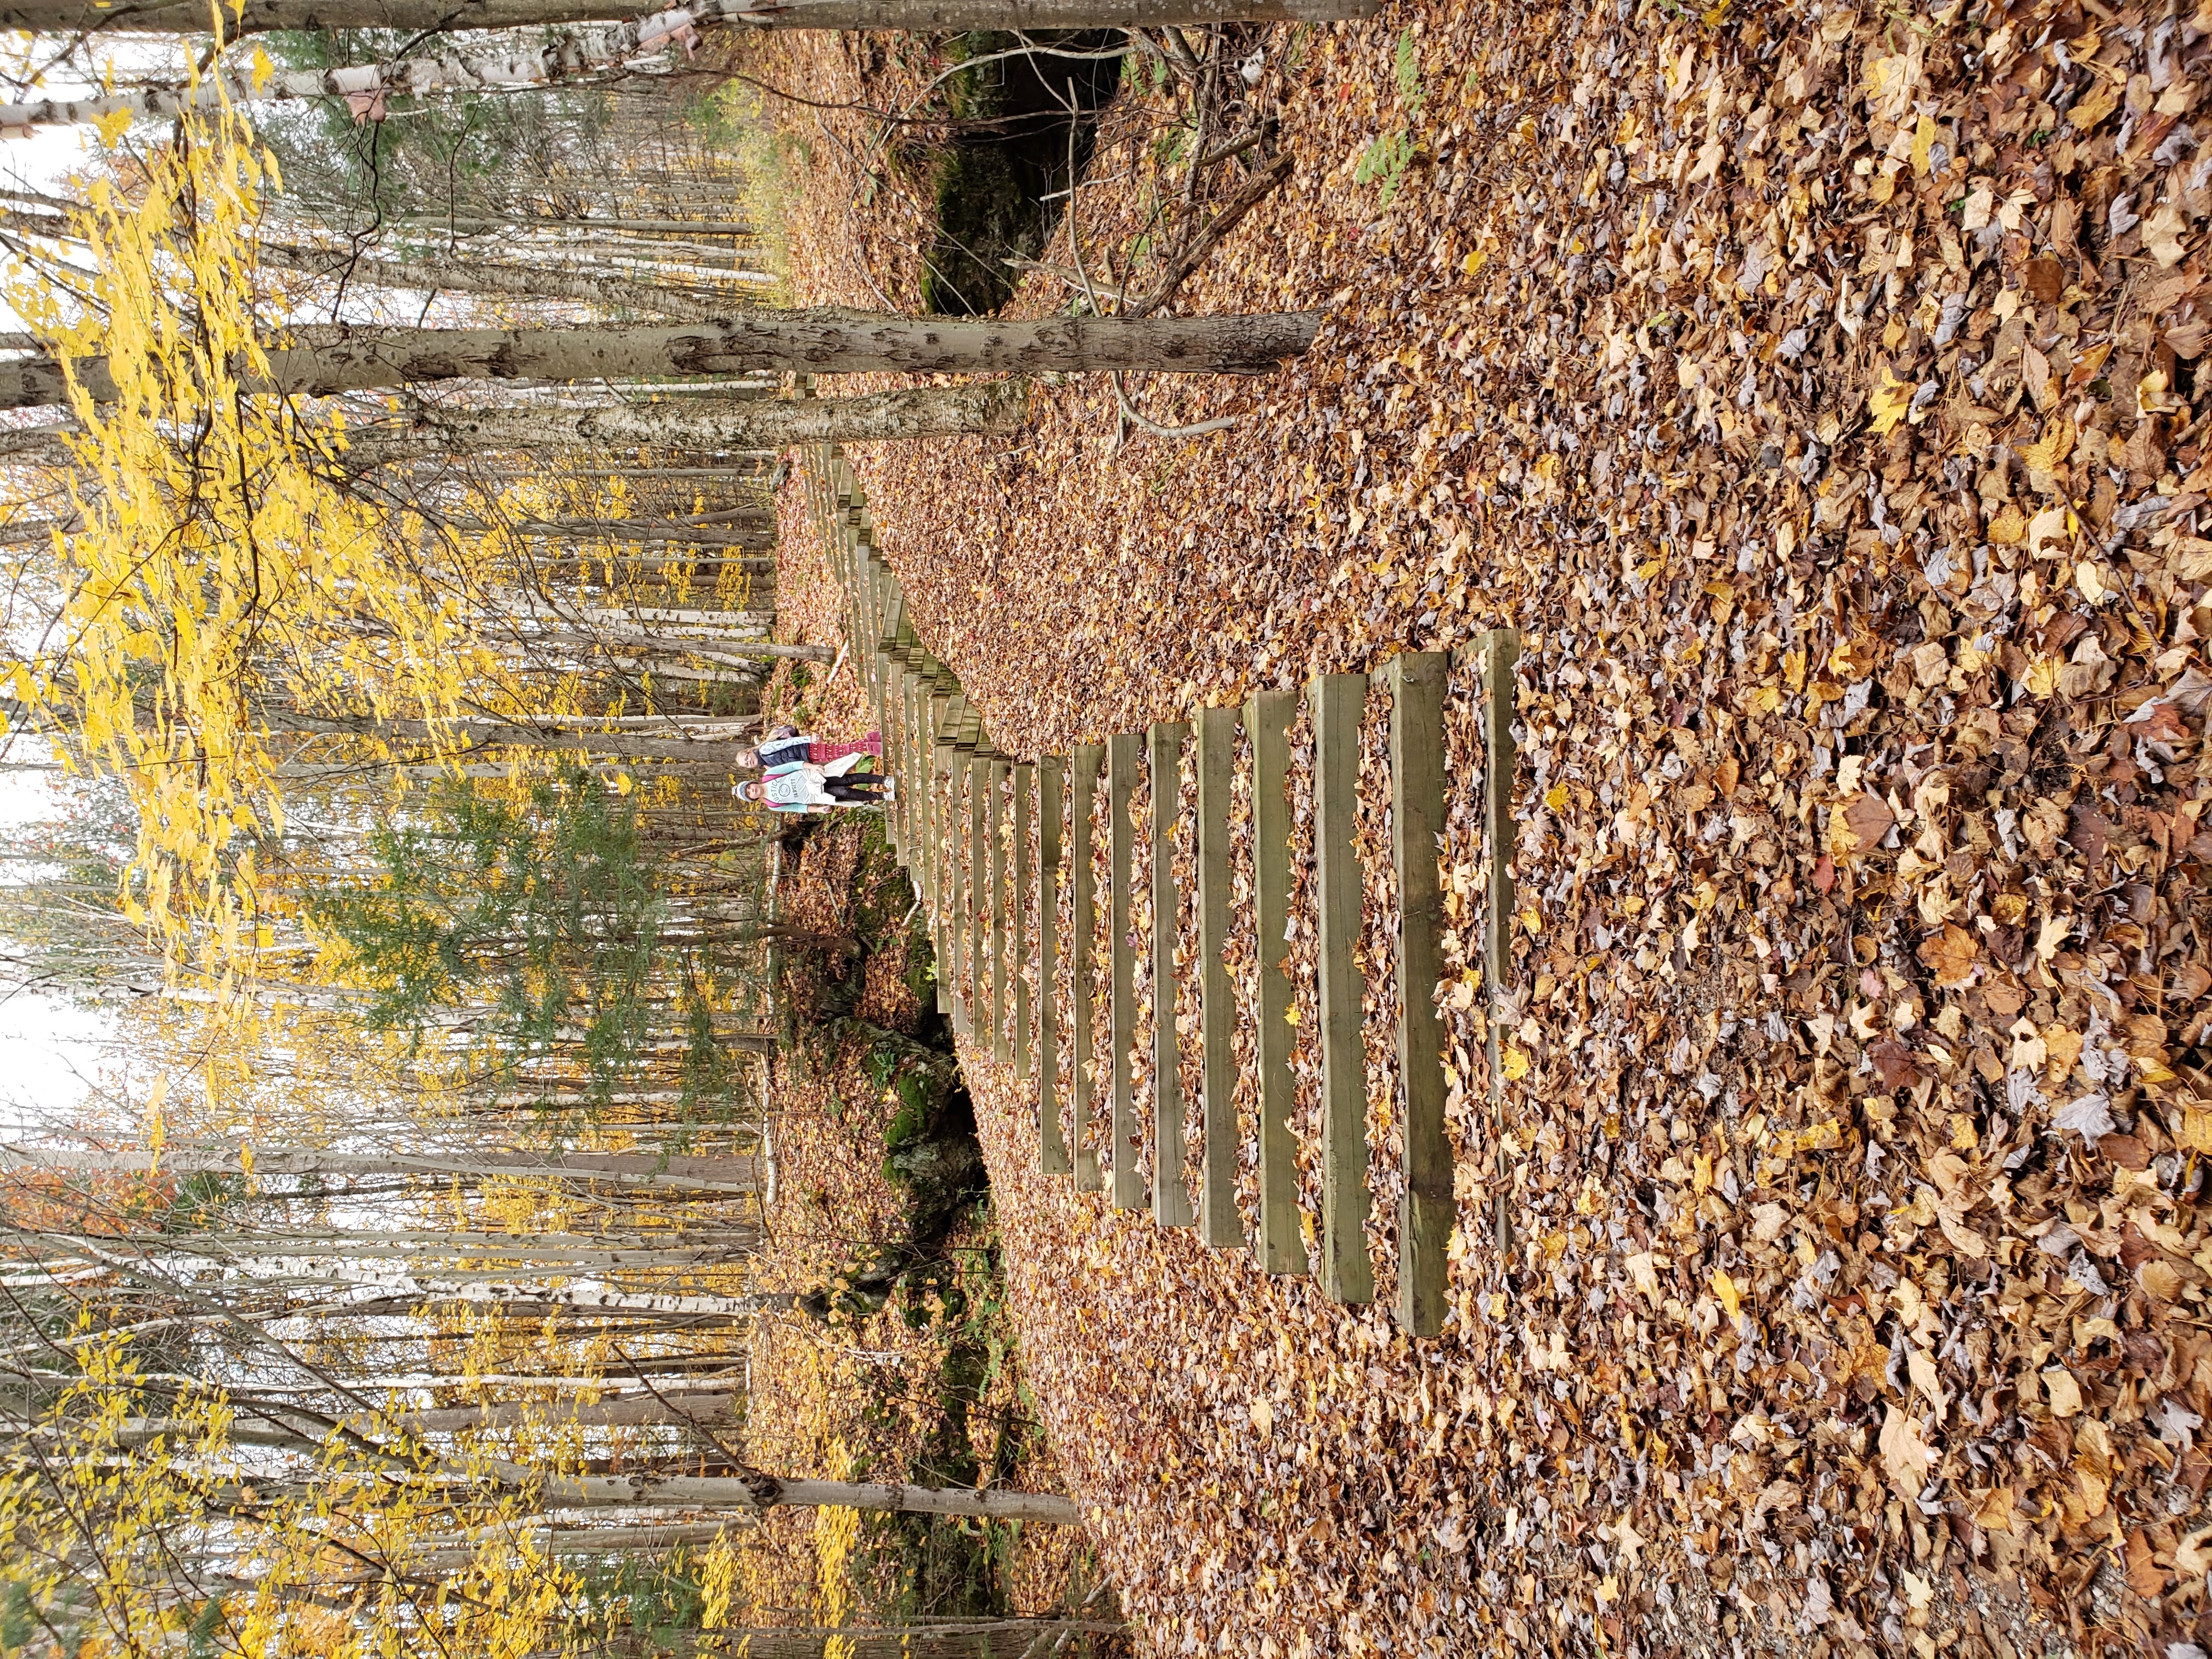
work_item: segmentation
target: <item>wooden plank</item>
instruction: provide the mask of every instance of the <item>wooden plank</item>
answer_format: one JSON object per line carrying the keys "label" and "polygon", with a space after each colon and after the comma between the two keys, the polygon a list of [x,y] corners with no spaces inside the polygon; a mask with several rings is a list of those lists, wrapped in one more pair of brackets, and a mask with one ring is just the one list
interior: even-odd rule
{"label": "wooden plank", "polygon": [[1150,726],[1151,835],[1153,915],[1151,973],[1153,1005],[1153,1221],[1163,1227],[1191,1225],[1194,1215],[1183,1170],[1186,1140],[1185,1105],[1181,1080],[1181,1050],[1176,1020],[1178,994],[1175,955],[1180,935],[1181,897],[1174,868],[1174,829],[1180,812],[1181,755],[1189,728],[1182,722],[1158,722]]}
{"label": "wooden plank", "polygon": [[1209,1247],[1241,1249],[1246,1243],[1235,1196],[1239,1138],[1235,1104],[1237,1067],[1233,1048],[1236,1018],[1234,992],[1224,958],[1231,908],[1231,806],[1239,711],[1229,708],[1203,709],[1198,720],[1196,852],[1198,878],[1201,1004],[1203,1173],[1199,1205],[1200,1237]]}
{"label": "wooden plank", "polygon": [[1490,860],[1485,933],[1485,976],[1489,1004],[1487,1058],[1496,1149],[1493,1237],[1502,1261],[1512,1257],[1511,1173],[1505,1151],[1507,1107],[1500,1030],[1507,1009],[1506,998],[1512,971],[1510,924],[1516,901],[1513,862],[1516,854],[1516,826],[1512,813],[1512,786],[1516,757],[1512,726],[1516,710],[1519,637],[1516,629],[1492,629],[1484,636],[1485,823]]}
{"label": "wooden plank", "polygon": [[1255,1017],[1259,1103],[1259,1234],[1255,1249],[1260,1267],[1272,1274],[1305,1274],[1310,1268],[1297,1200],[1297,1143],[1290,1121],[1295,1097],[1291,1063],[1297,1044],[1292,987],[1287,972],[1291,816],[1287,799],[1288,728],[1297,703],[1295,692],[1257,692],[1247,702],[1245,720],[1253,750],[1255,905],[1259,962]]}
{"label": "wooden plank", "polygon": [[1036,767],[1024,763],[1012,768],[1012,880],[1010,892],[1012,1005],[1011,1059],[1016,1079],[1027,1082],[1030,1074],[1030,989],[1027,975],[1030,964],[1028,907],[1032,891],[1031,828]]}
{"label": "wooden plank", "polygon": [[1109,1027],[1111,1097],[1110,1148],[1111,1201],[1115,1208],[1142,1208],[1146,1203],[1145,1186],[1136,1155],[1139,1139],[1133,1097],[1133,1050],[1135,1021],[1133,950],[1129,941],[1133,875],[1133,826],[1130,817],[1139,759],[1140,733],[1114,733],[1108,741],[1109,846]]}
{"label": "wooden plank", "polygon": [[1066,1175],[1073,1169],[1060,1118],[1060,1057],[1057,1019],[1058,925],[1058,879],[1061,848],[1064,763],[1059,757],[1045,757],[1037,764],[1038,817],[1037,854],[1037,1016],[1036,1077],[1040,1131],[1040,1169],[1046,1175]]}
{"label": "wooden plank", "polygon": [[1366,681],[1360,673],[1316,675],[1309,688],[1315,744],[1313,822],[1319,932],[1316,955],[1322,1082],[1322,1211],[1320,1237],[1323,1291],[1340,1303],[1364,1303],[1373,1297],[1372,1273],[1364,1232],[1368,1211],[1365,1064],[1362,1021],[1364,976],[1358,963],[1364,882],[1356,843],[1360,729]]}
{"label": "wooden plank", "polygon": [[980,794],[972,789],[973,756],[956,747],[951,750],[951,797],[945,855],[948,874],[948,908],[945,929],[948,937],[951,992],[951,1019],[956,1032],[965,1036],[971,1030],[969,969],[974,957],[967,896],[966,865],[959,854],[958,837],[963,829],[970,798],[980,803]]}
{"label": "wooden plank", "polygon": [[1406,653],[1392,659],[1384,672],[1391,698],[1392,853],[1399,902],[1397,1060],[1401,1093],[1404,1191],[1399,1218],[1398,1316],[1402,1328],[1415,1336],[1434,1336],[1443,1328],[1448,1277],[1447,1248],[1455,1220],[1453,1159],[1446,1127],[1441,1030],[1433,998],[1442,971],[1442,908],[1437,848],[1443,829],[1443,707],[1449,659],[1442,653]]}
{"label": "wooden plank", "polygon": [[1100,744],[1084,744],[1075,748],[1073,765],[1071,908],[1071,1143],[1078,1190],[1097,1191],[1103,1186],[1097,1151],[1086,1143],[1096,1112],[1097,1085],[1094,1046],[1096,903],[1093,825],[1097,781],[1104,756]]}
{"label": "wooden plank", "polygon": [[988,768],[987,836],[989,872],[989,940],[988,958],[989,1037],[993,1057],[1003,1065],[1010,1060],[1006,1014],[1010,996],[1008,852],[1005,833],[1006,815],[1005,796],[1010,766],[1005,760],[994,758]]}
{"label": "wooden plank", "polygon": [[[906,677],[902,666],[886,653],[878,654],[881,686],[878,699],[878,730],[884,753],[878,759],[878,769],[888,777],[897,779],[902,741],[903,684]],[[886,841],[896,859],[903,865],[905,847],[904,791],[893,785],[893,798],[884,812]]]}
{"label": "wooden plank", "polygon": [[971,1034],[988,1019],[986,953],[988,923],[988,895],[987,799],[988,793],[989,758],[978,753],[969,757],[967,809],[967,904],[962,914],[965,931],[963,985]]}
{"label": "wooden plank", "polygon": [[945,788],[955,750],[933,739],[929,749],[928,823],[923,843],[926,853],[924,880],[927,893],[936,971],[936,1005],[939,1013],[950,1018],[953,1010],[951,969],[951,948],[946,923],[948,914],[944,882],[943,845]]}

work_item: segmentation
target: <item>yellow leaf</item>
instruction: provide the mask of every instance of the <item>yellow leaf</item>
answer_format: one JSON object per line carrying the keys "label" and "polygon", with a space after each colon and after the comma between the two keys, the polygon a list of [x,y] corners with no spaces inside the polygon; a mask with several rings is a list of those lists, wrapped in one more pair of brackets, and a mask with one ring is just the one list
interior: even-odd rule
{"label": "yellow leaf", "polygon": [[98,118],[96,126],[103,143],[111,149],[118,146],[131,125],[132,115],[129,109],[112,110]]}
{"label": "yellow leaf", "polygon": [[1503,1074],[1508,1081],[1518,1081],[1527,1075],[1530,1067],[1529,1057],[1519,1046],[1508,1044],[1504,1048],[1502,1058]]}
{"label": "yellow leaf", "polygon": [[1546,793],[1544,798],[1546,805],[1553,811],[1558,811],[1567,804],[1568,793],[1564,782],[1553,786]]}
{"label": "yellow leaf", "polygon": [[2019,451],[2022,465],[2032,472],[2054,473],[2059,465],[2072,453],[2078,439],[2078,431],[2070,418],[2062,416],[2051,422],[2047,430],[2038,441]]}
{"label": "yellow leaf", "polygon": [[1929,173],[1930,152],[1938,133],[1935,120],[1924,114],[1918,118],[1912,148],[1911,164],[1916,175],[1925,177]]}
{"label": "yellow leaf", "polygon": [[1910,410],[1914,388],[1911,383],[1898,380],[1885,364],[1881,370],[1881,385],[1874,391],[1869,401],[1871,432],[1877,436],[1885,436],[1904,420]]}
{"label": "yellow leaf", "polygon": [[1731,1319],[1737,1317],[1740,1311],[1740,1294],[1732,1277],[1717,1267],[1711,1276],[1711,1288]]}
{"label": "yellow leaf", "polygon": [[1475,250],[1467,254],[1462,263],[1462,268],[1465,275],[1471,278],[1478,275],[1486,263],[1488,255],[1485,250]]}

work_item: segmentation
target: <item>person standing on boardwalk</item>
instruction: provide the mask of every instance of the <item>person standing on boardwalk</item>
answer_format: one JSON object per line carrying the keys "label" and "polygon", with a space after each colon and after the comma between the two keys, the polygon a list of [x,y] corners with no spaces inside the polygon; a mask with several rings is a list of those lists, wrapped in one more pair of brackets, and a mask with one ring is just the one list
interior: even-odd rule
{"label": "person standing on boardwalk", "polygon": [[770,769],[759,781],[740,781],[732,791],[739,799],[763,804],[777,811],[813,811],[842,805],[878,805],[894,797],[891,779],[875,774],[852,775],[851,769],[860,757],[856,753],[832,762],[827,767],[793,761]]}
{"label": "person standing on boardwalk", "polygon": [[865,755],[879,759],[882,754],[881,732],[872,732],[856,741],[842,743],[826,742],[789,726],[779,726],[756,746],[739,748],[733,759],[738,768],[761,767],[770,770],[792,763],[805,763],[822,767],[848,756]]}

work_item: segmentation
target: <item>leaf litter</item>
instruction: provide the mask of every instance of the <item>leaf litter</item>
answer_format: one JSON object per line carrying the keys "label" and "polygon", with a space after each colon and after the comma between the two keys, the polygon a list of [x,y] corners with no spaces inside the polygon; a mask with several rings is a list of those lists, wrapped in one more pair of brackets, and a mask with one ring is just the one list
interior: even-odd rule
{"label": "leaf litter", "polygon": [[[1106,387],[1043,387],[1022,443],[885,447],[852,457],[922,635],[961,676],[1003,748],[1031,756],[1510,623],[1523,630],[1518,881],[1503,1147],[1486,1113],[1477,724],[1464,673],[1449,711],[1448,1071],[1462,1210],[1445,1335],[1416,1345],[1390,1324],[1395,1224],[1384,778],[1370,720],[1363,812],[1376,1307],[1350,1310],[1038,1175],[1029,1091],[966,1045],[1037,1397],[1126,1602],[1160,1652],[1808,1650],[2206,1650],[2212,1377],[2202,1159],[2212,1147],[2202,765],[2212,551],[2194,380],[2212,325],[2203,246],[2212,160],[2198,148],[2212,15],[2053,3],[2003,8],[1400,7],[1382,21],[1274,36],[1265,81],[1294,170],[1183,289],[1176,311],[1326,307],[1314,351],[1266,380],[1134,385],[1155,420],[1238,419],[1224,436],[1125,441]],[[1073,216],[1083,247],[1139,251],[1174,162],[1104,145]],[[852,262],[902,257],[891,234],[793,256],[801,300],[866,304]],[[866,221],[859,143],[817,147],[800,199]],[[830,98],[872,85],[843,46],[781,45]],[[1501,1261],[1485,1222],[1504,1151],[1516,1249]],[[1289,950],[1308,1020],[1314,939],[1301,924]],[[1036,315],[1067,298],[1038,278],[1014,307]],[[1123,94],[1164,121],[1171,91]]]}

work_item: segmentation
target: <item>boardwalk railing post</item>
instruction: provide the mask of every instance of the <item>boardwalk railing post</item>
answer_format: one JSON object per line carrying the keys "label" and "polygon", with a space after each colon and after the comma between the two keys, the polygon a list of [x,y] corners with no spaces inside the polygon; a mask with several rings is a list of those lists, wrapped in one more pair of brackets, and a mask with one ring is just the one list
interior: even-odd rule
{"label": "boardwalk railing post", "polygon": [[1235,1104],[1237,1070],[1233,1045],[1237,1007],[1224,953],[1227,940],[1231,905],[1230,811],[1239,716],[1235,708],[1201,710],[1198,726],[1198,816],[1195,833],[1199,890],[1202,1064],[1203,1177],[1200,1201],[1200,1235],[1208,1246],[1240,1249],[1246,1241],[1235,1199],[1239,1138]]}
{"label": "boardwalk railing post", "polygon": [[1515,901],[1516,828],[1511,809],[1516,744],[1512,730],[1517,697],[1516,665],[1521,643],[1516,629],[1491,629],[1485,639],[1485,827],[1490,857],[1484,970],[1488,989],[1488,1066],[1497,1148],[1494,1208],[1495,1236],[1502,1270],[1510,1270],[1513,1243],[1510,1167],[1505,1149],[1507,1111],[1500,1025],[1507,1012],[1506,989],[1512,969],[1510,932]]}
{"label": "boardwalk railing post", "polygon": [[1060,857],[1064,763],[1058,757],[1046,757],[1038,763],[1037,997],[1037,1078],[1040,1123],[1040,1169],[1047,1175],[1070,1174],[1073,1167],[1060,1119],[1057,1005],[1058,939],[1058,875]]}
{"label": "boardwalk railing post", "polygon": [[1372,1300],[1374,1282],[1364,1237],[1368,1209],[1365,1062],[1362,1023],[1364,978],[1358,959],[1364,885],[1357,848],[1357,786],[1366,677],[1359,673],[1315,676],[1310,689],[1315,744],[1313,824],[1319,930],[1316,954],[1322,1073],[1322,1217],[1321,1237],[1324,1291],[1334,1299],[1350,1304]]}
{"label": "boardwalk railing post", "polygon": [[1111,1143],[1112,1204],[1117,1208],[1141,1208],[1146,1205],[1145,1187],[1137,1154],[1139,1140],[1133,1096],[1133,1051],[1135,1020],[1133,949],[1130,943],[1133,831],[1131,817],[1139,756],[1139,733],[1113,733],[1108,743],[1109,893]]}
{"label": "boardwalk railing post", "polygon": [[1073,765],[1071,903],[1072,1102],[1070,1130],[1078,1190],[1099,1191],[1104,1182],[1096,1150],[1087,1144],[1097,1107],[1097,1073],[1094,1056],[1095,981],[1097,914],[1095,888],[1093,826],[1097,782],[1104,756],[1101,745],[1084,744],[1074,749]]}
{"label": "boardwalk railing post", "polygon": [[1256,1025],[1259,1103],[1259,1266],[1270,1273],[1304,1274],[1310,1269],[1297,1200],[1297,1143],[1290,1121],[1294,1094],[1291,1064],[1297,1036],[1291,984],[1287,972],[1291,816],[1287,799],[1288,728],[1296,704],[1296,693],[1265,690],[1251,696],[1244,716],[1253,750],[1255,900],[1258,957]]}
{"label": "boardwalk railing post", "polygon": [[1455,1218],[1453,1159],[1447,1135],[1441,1037],[1434,997],[1441,973],[1442,908],[1437,849],[1443,823],[1443,705],[1449,658],[1440,653],[1408,653],[1393,659],[1384,672],[1391,697],[1392,852],[1401,915],[1397,971],[1399,1009],[1397,1055],[1402,1098],[1404,1193],[1399,1221],[1398,1316],[1403,1328],[1415,1336],[1433,1336],[1442,1330],[1448,1274],[1447,1250]]}
{"label": "boardwalk railing post", "polygon": [[1175,957],[1181,931],[1181,897],[1174,870],[1175,827],[1180,811],[1181,754],[1189,727],[1180,722],[1161,722],[1150,727],[1152,927],[1154,1220],[1160,1226],[1185,1227],[1194,1218],[1183,1169],[1186,1143],[1185,1109],[1181,1077],[1181,1051],[1176,1021],[1178,991]]}
{"label": "boardwalk railing post", "polygon": [[1011,926],[1012,1030],[1011,1044],[1012,1068],[1018,1081],[1030,1079],[1031,999],[1028,978],[1029,954],[1028,905],[1032,890],[1030,840],[1036,767],[1029,763],[1012,767],[1012,879],[1008,902]]}

